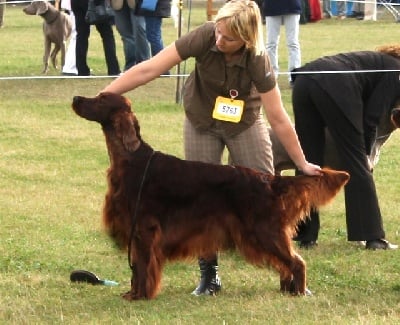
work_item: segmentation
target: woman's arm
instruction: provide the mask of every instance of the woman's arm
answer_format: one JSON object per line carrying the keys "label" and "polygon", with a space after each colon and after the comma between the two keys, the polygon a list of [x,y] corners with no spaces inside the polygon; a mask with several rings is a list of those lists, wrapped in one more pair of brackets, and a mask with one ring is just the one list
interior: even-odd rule
{"label": "woman's arm", "polygon": [[317,175],[321,174],[320,167],[310,163],[306,160],[298,139],[297,135],[288,115],[282,104],[280,91],[278,86],[276,85],[273,89],[265,93],[260,94],[267,118],[272,128],[289,155],[296,165],[299,170],[309,175]]}
{"label": "woman's arm", "polygon": [[158,77],[182,61],[182,60],[178,53],[174,43],[165,48],[153,57],[136,65],[135,65],[125,72],[119,77],[113,81],[100,92],[109,92],[121,94],[134,89],[151,81]]}

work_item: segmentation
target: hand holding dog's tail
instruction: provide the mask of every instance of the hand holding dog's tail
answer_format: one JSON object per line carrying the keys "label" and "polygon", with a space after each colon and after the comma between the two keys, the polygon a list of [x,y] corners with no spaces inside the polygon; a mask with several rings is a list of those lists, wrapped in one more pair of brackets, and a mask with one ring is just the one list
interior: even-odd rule
{"label": "hand holding dog's tail", "polygon": [[[303,175],[294,177],[290,176],[283,176],[275,180],[277,180],[273,186],[275,189],[281,186],[286,189],[281,195],[282,204],[284,204],[287,216],[291,218],[290,223],[295,226],[298,222],[302,220],[309,214],[311,209],[317,209],[331,202],[338,193],[348,181],[351,176],[346,172],[323,168],[321,176],[309,176]],[[291,183],[289,187],[287,183]]]}

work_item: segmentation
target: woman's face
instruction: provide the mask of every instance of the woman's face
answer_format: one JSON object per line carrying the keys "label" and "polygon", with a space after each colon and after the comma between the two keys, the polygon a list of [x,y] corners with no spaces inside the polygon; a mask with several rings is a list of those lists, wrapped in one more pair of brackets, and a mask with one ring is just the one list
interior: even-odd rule
{"label": "woman's face", "polygon": [[233,54],[240,50],[245,44],[245,42],[241,39],[229,33],[227,30],[225,21],[222,20],[217,23],[216,24],[215,29],[216,45],[219,51],[220,51],[226,54]]}

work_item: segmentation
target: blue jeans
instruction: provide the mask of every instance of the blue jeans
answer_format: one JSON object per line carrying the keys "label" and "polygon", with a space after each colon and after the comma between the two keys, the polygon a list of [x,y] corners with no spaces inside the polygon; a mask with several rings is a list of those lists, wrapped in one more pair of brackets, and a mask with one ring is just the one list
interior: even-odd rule
{"label": "blue jeans", "polygon": [[144,17],[135,15],[134,10],[129,7],[125,1],[121,10],[115,10],[115,23],[117,30],[121,36],[124,51],[125,61],[125,65],[124,70],[127,70],[134,65],[150,58],[150,50],[146,35],[146,25]]}
{"label": "blue jeans", "polygon": [[282,23],[284,24],[286,33],[286,40],[288,51],[288,71],[290,71],[301,66],[301,53],[299,39],[299,24],[300,14],[288,14],[290,15],[276,16],[267,16],[266,19],[267,39],[266,46],[267,53],[271,62],[272,67],[277,77],[279,72],[278,50],[280,35],[280,30]]}
{"label": "blue jeans", "polygon": [[162,21],[162,17],[157,17],[145,16],[146,30],[147,39],[150,43],[151,51],[152,56],[156,55],[159,52],[164,48],[162,38],[162,33],[161,29]]}
{"label": "blue jeans", "polygon": [[337,3],[337,12],[338,16],[345,16],[346,14],[347,9],[347,5],[346,1],[340,1],[338,2]]}

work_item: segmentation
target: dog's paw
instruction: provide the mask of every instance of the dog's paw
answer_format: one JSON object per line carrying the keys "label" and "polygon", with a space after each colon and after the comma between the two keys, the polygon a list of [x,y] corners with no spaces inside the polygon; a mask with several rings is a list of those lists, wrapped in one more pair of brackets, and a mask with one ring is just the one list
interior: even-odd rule
{"label": "dog's paw", "polygon": [[141,299],[146,299],[146,297],[140,296],[132,290],[122,294],[122,298],[128,301],[140,300]]}
{"label": "dog's paw", "polygon": [[128,292],[122,294],[121,297],[126,300],[129,301],[137,300],[135,298],[135,297],[134,293],[132,291],[128,291]]}

